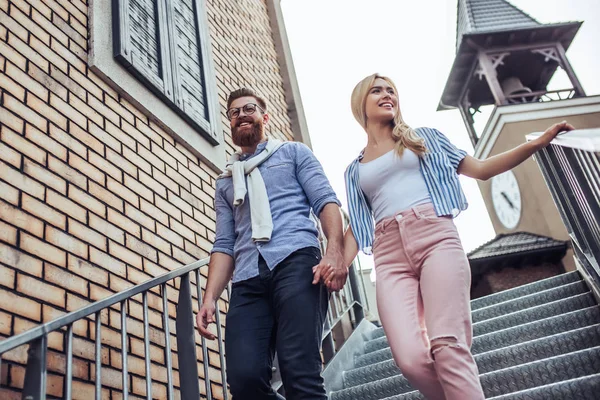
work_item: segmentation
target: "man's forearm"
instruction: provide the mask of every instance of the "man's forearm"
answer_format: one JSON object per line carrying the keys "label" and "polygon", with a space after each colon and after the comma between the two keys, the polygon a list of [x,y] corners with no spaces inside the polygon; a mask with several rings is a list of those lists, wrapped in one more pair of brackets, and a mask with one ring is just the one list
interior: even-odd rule
{"label": "man's forearm", "polygon": [[327,238],[327,253],[332,252],[343,252],[343,233],[341,213],[337,204],[333,203],[330,203],[324,206],[319,216],[325,237]]}
{"label": "man's forearm", "polygon": [[211,300],[216,301],[221,295],[223,291],[231,279],[234,269],[234,261],[232,257],[227,254],[216,252],[211,255],[209,265],[207,283],[204,300],[206,301]]}

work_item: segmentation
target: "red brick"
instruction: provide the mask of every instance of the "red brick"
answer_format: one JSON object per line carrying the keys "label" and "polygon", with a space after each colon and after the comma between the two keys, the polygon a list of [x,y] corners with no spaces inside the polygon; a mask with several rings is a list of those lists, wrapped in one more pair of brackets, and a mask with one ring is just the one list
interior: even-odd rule
{"label": "red brick", "polygon": [[[153,191],[163,197],[167,197],[167,193],[165,187],[143,171],[139,171],[139,181],[145,185]],[[152,201],[152,198],[149,199],[148,196],[144,196],[147,200]],[[177,190],[177,185],[173,184],[174,190]]]}
{"label": "red brick", "polygon": [[0,242],[0,261],[5,264],[15,269],[27,272],[27,273],[41,278],[42,272],[42,261],[25,254],[14,248],[8,246]]}
{"label": "red brick", "polygon": [[[0,285],[13,289],[15,288],[15,275],[16,275],[15,271],[4,266],[0,263]],[[4,321],[4,313],[0,313],[0,331],[5,328],[3,327]],[[0,238],[3,234],[3,232],[0,232]],[[3,225],[0,221],[0,227]],[[10,324],[8,328],[10,331]]]}
{"label": "red brick", "polygon": [[[87,217],[87,211],[66,197],[50,189],[47,192],[46,200],[47,204],[61,211],[65,214],[80,221],[81,222],[85,222]],[[70,195],[75,192],[79,190],[72,185],[71,184],[68,190]],[[92,206],[94,204],[87,204],[88,206]]]}
{"label": "red brick", "polygon": [[67,117],[68,120],[77,124],[84,129],[87,125],[87,118],[79,111],[67,103],[62,99],[51,92],[50,97],[50,105]]}
{"label": "red brick", "polygon": [[122,200],[109,191],[95,183],[90,181],[89,184],[89,194],[90,194],[105,203],[120,211],[123,211],[124,204]]}
{"label": "red brick", "polygon": [[27,124],[25,130],[25,137],[34,143],[52,154],[61,160],[66,161],[67,155],[67,151],[65,147],[47,135],[31,125]]}
{"label": "red brick", "polygon": [[[32,197],[25,194],[23,194],[23,199],[22,208],[32,214],[44,219],[44,220],[61,229],[66,229],[66,216],[63,214],[58,212]],[[27,218],[23,215],[22,220],[22,227],[37,236],[42,236],[44,230],[42,221],[32,217]]]}
{"label": "red brick", "polygon": [[[83,258],[88,258],[88,250],[89,246],[85,243],[68,234],[47,225],[46,228],[46,239],[48,242]],[[66,259],[59,265],[65,266]]]}
{"label": "red brick", "polygon": [[[92,197],[87,194],[87,193],[72,185],[70,185],[68,194],[69,198],[80,204],[85,206],[86,208],[102,217],[106,217],[106,206],[99,201]],[[77,207],[81,210],[78,215],[85,212],[85,210],[79,207]],[[76,218],[84,223],[85,219]],[[68,201],[65,205],[70,204]],[[59,205],[55,207],[60,208]]]}
{"label": "red brick", "polygon": [[[87,133],[83,132],[76,124],[70,123],[70,133],[67,133],[54,125],[50,125],[50,137],[51,137],[75,153],[81,156],[85,156],[87,153],[87,148],[75,139],[80,139],[84,143],[88,144],[78,136],[82,132],[86,135],[91,138]],[[101,144],[100,146],[101,150],[103,147]]]}
{"label": "red brick", "polygon": [[45,188],[39,183],[16,170],[4,163],[0,159],[0,178],[15,187],[38,198],[43,199],[44,197]]}
{"label": "red brick", "polygon": [[[100,170],[104,172],[119,182],[123,182],[123,175],[122,171],[109,162],[106,158],[94,152],[89,152],[88,157],[89,162]],[[110,148],[106,151],[112,151]]]}
{"label": "red brick", "polygon": [[91,179],[104,186],[106,181],[106,177],[104,173],[99,169],[95,167],[91,164],[82,158],[72,153],[69,157],[69,165],[81,172],[86,176]]}
{"label": "red brick", "polygon": [[[16,114],[21,117],[26,121],[34,125],[41,130],[45,132],[47,131],[47,126],[48,124],[46,120],[30,108],[13,97],[5,93],[3,96],[3,106]],[[18,132],[22,132],[22,124],[20,129],[13,123],[10,128],[14,128],[14,130]],[[15,122],[13,118],[10,118],[13,120],[10,122]],[[35,96],[27,96],[33,98]]]}
{"label": "red brick", "polygon": [[25,89],[11,78],[4,74],[0,73],[0,88],[4,89],[8,93],[12,94],[15,98],[22,102],[25,98]]}
{"label": "red brick", "polygon": [[87,298],[88,294],[87,281],[77,276],[72,274],[64,269],[57,268],[47,263],[44,270],[44,275],[45,281],[56,284],[72,293],[77,293]]}
{"label": "red brick", "polygon": [[95,264],[119,276],[126,276],[126,265],[122,262],[114,258],[107,254],[93,248],[90,248],[90,261]]}
{"label": "red brick", "polygon": [[125,234],[123,230],[103,219],[98,217],[94,214],[90,214],[89,219],[89,226],[103,234],[105,236],[121,244],[125,244]]}
{"label": "red brick", "polygon": [[36,298],[36,299],[46,301],[59,307],[65,307],[65,296],[66,292],[63,288],[51,285],[39,280],[18,273],[17,280],[17,288],[18,292]]}
{"label": "red brick", "polygon": [[69,254],[68,257],[68,263],[67,268],[74,273],[82,277],[87,280],[104,286],[108,286],[108,272],[95,266],[91,264],[86,261]]}
{"label": "red brick", "polygon": [[141,256],[122,246],[114,242],[109,242],[109,253],[113,256],[123,261],[128,264],[133,266],[141,270],[142,268],[142,260]]}
{"label": "red brick", "polygon": [[176,246],[183,247],[183,239],[180,235],[166,227],[161,224],[157,224],[157,234],[164,239],[176,245]]}
{"label": "red brick", "polygon": [[[10,164],[17,169],[21,168],[22,158],[21,154],[4,144],[0,142],[0,159],[1,159]],[[8,129],[2,128],[3,130],[8,131]]]}
{"label": "red brick", "polygon": [[138,209],[128,204],[126,204],[125,208],[125,212],[126,216],[137,222],[144,227],[150,230],[155,231],[155,221],[151,218]]}
{"label": "red brick", "polygon": [[74,236],[89,244],[94,246],[106,252],[107,247],[107,243],[106,237],[82,224],[72,219],[69,219],[69,227],[68,232]]}
{"label": "red brick", "polygon": [[167,254],[171,254],[171,246],[168,242],[151,232],[145,229],[142,229],[142,239],[146,242],[163,252]]}
{"label": "red brick", "polygon": [[125,185],[123,185],[112,178],[110,176],[107,180],[107,189],[114,193],[118,193],[118,195],[130,204],[132,204],[136,207],[139,207],[139,196],[131,190]]}

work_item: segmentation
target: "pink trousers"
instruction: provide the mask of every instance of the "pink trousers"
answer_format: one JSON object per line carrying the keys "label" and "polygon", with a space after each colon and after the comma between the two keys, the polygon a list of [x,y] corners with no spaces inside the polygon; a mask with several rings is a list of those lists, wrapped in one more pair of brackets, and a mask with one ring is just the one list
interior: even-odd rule
{"label": "pink trousers", "polygon": [[376,287],[378,311],[396,363],[409,382],[430,400],[478,400],[484,398],[477,367],[470,350],[472,339],[472,327],[469,297],[470,283],[470,268],[453,221],[448,217],[437,217],[431,203],[414,207],[378,223],[376,227],[373,248],[376,273]]}

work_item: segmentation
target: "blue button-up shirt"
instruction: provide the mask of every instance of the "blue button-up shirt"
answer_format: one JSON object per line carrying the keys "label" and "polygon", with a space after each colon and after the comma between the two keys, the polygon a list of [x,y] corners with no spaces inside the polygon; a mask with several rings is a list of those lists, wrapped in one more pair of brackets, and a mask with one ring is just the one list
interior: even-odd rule
{"label": "blue button-up shirt", "polygon": [[[327,203],[340,204],[318,160],[306,145],[296,142],[286,142],[269,158],[258,167],[264,181],[269,199],[273,223],[271,241],[255,243],[252,239],[252,232],[249,203],[247,195],[243,204],[237,207],[233,206],[233,185],[231,177],[217,179],[215,201],[216,219],[216,235],[212,253],[219,252],[233,256],[235,267],[232,282],[247,280],[258,275],[258,255],[262,256],[271,270],[296,250],[310,246],[319,247],[318,232],[315,223],[310,217],[311,208],[317,217]],[[267,143],[259,143],[255,153],[246,159],[253,157],[264,149]]]}

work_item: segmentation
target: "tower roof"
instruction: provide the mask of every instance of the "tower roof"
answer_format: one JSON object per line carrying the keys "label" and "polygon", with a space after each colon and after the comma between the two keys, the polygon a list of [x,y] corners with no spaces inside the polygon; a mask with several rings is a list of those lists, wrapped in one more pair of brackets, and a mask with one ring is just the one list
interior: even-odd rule
{"label": "tower roof", "polygon": [[464,34],[490,32],[504,32],[527,27],[533,27],[541,25],[540,23],[526,13],[505,0],[458,0],[457,30],[457,51],[459,47]]}

